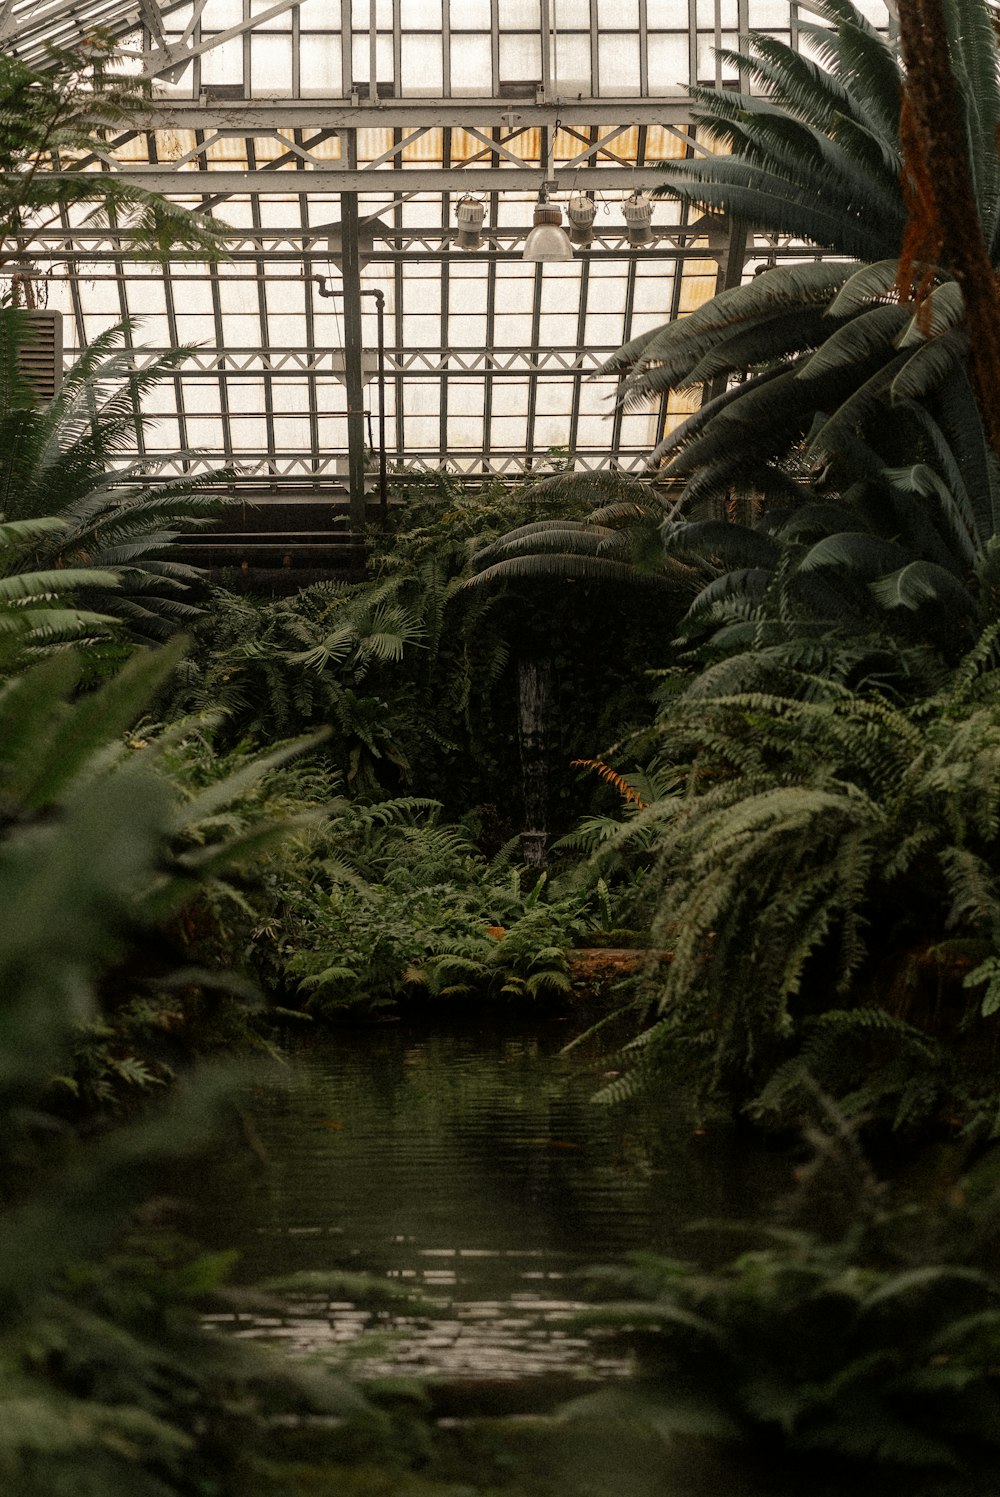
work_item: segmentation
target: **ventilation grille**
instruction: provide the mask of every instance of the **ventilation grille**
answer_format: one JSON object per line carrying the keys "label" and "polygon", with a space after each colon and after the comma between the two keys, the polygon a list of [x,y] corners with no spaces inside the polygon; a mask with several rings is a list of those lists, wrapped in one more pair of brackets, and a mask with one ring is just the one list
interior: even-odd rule
{"label": "ventilation grille", "polygon": [[18,354],[19,367],[40,401],[48,401],[54,397],[61,383],[63,342],[62,333],[62,313],[56,310],[23,309],[20,314],[25,326],[25,337]]}

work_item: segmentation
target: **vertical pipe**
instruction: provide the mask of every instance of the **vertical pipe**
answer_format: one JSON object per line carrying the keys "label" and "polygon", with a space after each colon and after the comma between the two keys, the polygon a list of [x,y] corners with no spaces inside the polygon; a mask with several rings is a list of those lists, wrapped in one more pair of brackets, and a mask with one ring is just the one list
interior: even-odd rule
{"label": "vertical pipe", "polygon": [[551,27],[550,0],[541,0],[540,9],[541,83],[545,102],[549,102],[552,95]]}
{"label": "vertical pipe", "polygon": [[364,460],[365,439],[362,373],[362,335],[360,269],[358,234],[358,196],[356,192],[346,192],[341,194],[342,210],[342,260],[344,303],[345,363],[347,405],[349,477],[349,511],[351,528],[358,543],[363,539],[366,520]]}
{"label": "vertical pipe", "polygon": [[370,25],[369,34],[369,98],[371,102],[378,102],[378,90],[377,75],[378,65],[377,56],[378,52],[377,43],[377,0],[370,0],[369,11],[369,21]]}
{"label": "vertical pipe", "polygon": [[387,528],[388,519],[386,453],[385,379],[384,296],[381,290],[376,290],[378,350],[379,439],[379,490],[380,518],[383,529]]}

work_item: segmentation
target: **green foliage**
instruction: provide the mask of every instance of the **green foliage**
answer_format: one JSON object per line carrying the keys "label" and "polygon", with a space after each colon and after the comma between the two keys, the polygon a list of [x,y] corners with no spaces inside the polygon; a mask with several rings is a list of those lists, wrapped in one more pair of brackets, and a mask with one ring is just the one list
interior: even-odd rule
{"label": "green foliage", "polygon": [[33,223],[38,214],[87,203],[93,221],[131,230],[130,254],[160,259],[185,251],[215,258],[219,253],[219,230],[208,216],[183,209],[132,181],[99,170],[61,175],[69,163],[90,161],[104,150],[106,127],[127,128],[147,103],[123,69],[113,44],[94,34],[72,51],[51,50],[42,66],[33,68],[9,53],[0,53],[0,262],[24,255],[20,241],[13,237]]}
{"label": "green foliage", "polygon": [[[0,931],[0,1171],[6,1203],[0,1227],[0,1469],[6,1489],[28,1497],[83,1491],[97,1497],[161,1497],[198,1491],[242,1497],[267,1443],[262,1409],[343,1414],[358,1405],[356,1397],[327,1377],[314,1378],[205,1333],[199,1311],[226,1264],[146,1230],[127,1235],[159,1159],[201,1146],[223,1100],[219,1085],[207,1081],[170,1107],[84,1144],[49,1107],[59,1076],[81,1089],[68,1072],[84,1026],[116,1037],[105,990],[157,944],[164,921],[178,917],[197,890],[273,841],[281,829],[232,830],[219,814],[269,769],[261,762],[185,798],[165,773],[162,747],[121,737],[177,660],[176,649],[138,655],[94,694],[76,695],[83,664],[64,651],[0,687],[0,892],[7,914]],[[116,1084],[145,1089],[166,1077],[120,1049],[108,1051]],[[164,989],[212,980],[185,970],[176,959],[158,975]],[[272,755],[272,766],[294,749]]]}
{"label": "green foliage", "polygon": [[[995,847],[1000,807],[1000,728],[995,695],[995,629],[940,692],[909,708],[822,682],[814,696],[680,696],[664,709],[659,727],[661,765],[684,769],[684,784],[631,816],[597,853],[598,860],[626,854],[631,842],[655,851],[648,882],[655,893],[654,943],[671,947],[672,960],[656,998],[659,1017],[634,1044],[635,1071],[613,1090],[626,1090],[658,1063],[685,1070],[692,1052],[699,1056],[702,1085],[746,1100],[763,1085],[757,1109],[773,1109],[809,1068],[854,1109],[887,1109],[898,1125],[940,1115],[984,1122],[980,1099],[989,1097],[995,1044],[991,966],[980,966],[962,989],[974,957],[952,958],[955,941],[988,958],[1000,942],[1000,887]],[[844,1047],[846,1029],[863,1023],[872,1004],[879,1043]],[[854,1013],[838,1021],[830,1009]]]}
{"label": "green foliage", "polygon": [[158,641],[195,620],[203,592],[202,573],[171,556],[171,545],[179,534],[209,524],[227,500],[208,490],[223,474],[172,482],[151,482],[143,477],[141,460],[121,465],[117,455],[143,425],[142,400],[186,356],[183,350],[154,360],[139,373],[130,369],[131,357],[120,347],[124,323],[96,337],[66,374],[54,399],[40,404],[18,372],[19,348],[29,332],[18,310],[0,306],[0,512],[6,521],[37,526],[17,565],[53,573],[85,571],[75,583],[88,609],[117,619],[134,639]]}
{"label": "green foliage", "polygon": [[85,589],[115,589],[118,580],[110,572],[81,567],[69,573],[50,567],[40,570],[31,564],[34,550],[40,545],[50,543],[53,536],[65,533],[63,520],[50,516],[0,524],[0,658],[9,663],[24,649],[33,650],[106,632],[112,621],[109,616],[76,605],[76,595]]}
{"label": "green foliage", "polygon": [[435,804],[401,800],[366,806],[352,803],[326,821],[312,849],[312,867],[276,868],[270,876],[272,915],[257,932],[257,948],[264,964],[277,960],[277,980],[296,989],[311,1010],[321,1014],[352,1006],[381,1006],[407,997],[462,998],[475,995],[506,999],[551,997],[568,991],[567,951],[586,928],[591,901],[586,893],[552,893],[545,876],[510,867],[510,849],[488,864],[461,828],[438,825]]}
{"label": "green foliage", "polygon": [[164,718],[221,708],[227,716],[215,740],[224,751],[248,737],[265,742],[324,724],[332,730],[326,754],[354,795],[396,795],[416,789],[441,801],[455,819],[477,808],[491,851],[515,831],[521,779],[517,737],[517,664],[522,658],[551,660],[554,695],[549,766],[554,821],[565,826],[576,811],[577,788],[567,763],[628,723],[644,720],[649,710],[645,667],[664,652],[663,598],[625,596],[616,607],[613,628],[599,607],[605,585],[517,583],[486,589],[465,587],[475,551],[508,527],[580,505],[580,495],[525,491],[470,494],[442,475],[425,493],[410,494],[388,535],[372,533],[371,581],[358,585],[318,584],[288,598],[265,602],[223,594],[195,631],[195,646],[158,710]]}
{"label": "green foliage", "polygon": [[629,1268],[604,1270],[593,1282],[605,1304],[585,1316],[585,1323],[617,1331],[638,1356],[639,1378],[634,1388],[581,1401],[578,1412],[631,1414],[645,1420],[677,1449],[703,1459],[724,1490],[735,1477],[749,1497],[779,1497],[804,1491],[835,1497],[848,1490],[891,1497],[983,1497],[992,1488],[1000,1438],[1000,1288],[995,1259],[1000,1223],[997,1158],[985,1161],[957,1188],[943,1179],[924,1206],[892,1204],[848,1145],[827,1140],[805,1175],[798,1197],[773,1227],[743,1227],[740,1234],[754,1244],[714,1269],[638,1254]]}

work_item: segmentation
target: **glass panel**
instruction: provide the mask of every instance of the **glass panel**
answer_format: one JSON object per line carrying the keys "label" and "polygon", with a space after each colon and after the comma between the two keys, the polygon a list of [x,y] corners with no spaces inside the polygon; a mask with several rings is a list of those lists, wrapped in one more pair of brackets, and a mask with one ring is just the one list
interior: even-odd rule
{"label": "glass panel", "polygon": [[498,416],[494,415],[490,424],[490,446],[494,449],[514,449],[520,452],[524,449],[527,438],[527,416]]}
{"label": "glass panel", "polygon": [[625,413],[622,418],[621,431],[621,446],[650,450],[656,444],[656,431],[658,419],[658,408],[645,413]]}
{"label": "glass panel", "polygon": [[436,451],[439,444],[439,419],[437,415],[432,417],[414,415],[408,410],[404,415],[404,438],[408,446]]}
{"label": "glass panel", "polygon": [[447,429],[447,437],[449,452],[461,448],[483,451],[484,446],[484,425],[482,417],[460,416],[454,418],[449,414]]}
{"label": "glass panel", "polygon": [[243,80],[243,44],[241,38],[236,38],[209,49],[201,55],[201,77],[203,83],[228,84],[241,84]]}
{"label": "glass panel", "polygon": [[533,29],[540,32],[540,7],[539,0],[498,0],[498,18],[500,30]]}
{"label": "glass panel", "polygon": [[575,346],[576,339],[577,315],[559,314],[542,314],[539,320],[538,346],[542,349],[551,348],[571,348]]}
{"label": "glass panel", "polygon": [[600,313],[588,313],[586,321],[585,341],[589,347],[621,347],[623,340],[623,316]]}
{"label": "glass panel", "polygon": [[495,319],[495,343],[497,347],[512,348],[523,348],[531,346],[532,320],[530,316],[506,315],[498,313]]}
{"label": "glass panel", "polygon": [[303,34],[301,38],[299,59],[300,75],[300,93],[304,96],[332,94],[339,96],[342,92],[342,50],[340,37],[309,34]]}
{"label": "glass panel", "polygon": [[612,430],[610,420],[606,417],[581,415],[578,422],[577,441],[577,448],[581,450],[594,449],[606,450],[609,444]]}
{"label": "glass panel", "polygon": [[536,450],[568,446],[569,440],[570,416],[568,406],[565,412],[546,415],[536,414],[534,441]]}
{"label": "glass panel", "polygon": [[687,36],[651,35],[647,39],[648,53],[649,85],[651,94],[669,95],[687,91],[689,81],[689,57]]}
{"label": "glass panel", "polygon": [[222,437],[221,424],[218,418],[214,419],[195,416],[187,416],[187,433],[188,445],[192,448],[209,448],[217,450],[222,447]]}
{"label": "glass panel", "polygon": [[[369,31],[371,23],[371,0],[353,0],[352,17],[352,27],[357,30]],[[375,0],[375,17],[377,29],[391,30],[393,22],[392,13],[392,0]],[[328,5],[332,6],[335,0],[327,0]]]}
{"label": "glass panel", "polygon": [[130,312],[136,319],[134,338],[137,345],[146,345],[160,350],[169,348],[172,342],[168,321],[165,316],[153,314],[148,311],[145,299],[140,297],[133,300],[130,304]]}
{"label": "glass panel", "polygon": [[[370,38],[366,35],[361,37],[355,36],[353,40],[352,59],[354,82],[370,82],[369,58],[370,54]],[[376,64],[377,68],[377,82],[391,82],[393,78],[392,36],[378,35],[377,40]]]}
{"label": "glass panel", "polygon": [[529,397],[528,385],[526,381],[514,378],[494,380],[492,410],[494,419],[498,416],[527,416]]}
{"label": "glass panel", "polygon": [[555,61],[555,75],[558,85],[568,94],[589,94],[592,88],[591,73],[591,44],[589,35],[559,35]]}
{"label": "glass panel", "polygon": [[639,25],[638,0],[598,0],[598,26],[607,29],[616,29],[637,30]]}
{"label": "glass panel", "polygon": [[[736,0],[697,0],[696,16],[698,28],[714,28],[717,24],[722,27],[732,29],[739,25]],[[784,9],[785,13],[777,23],[782,25],[787,24],[788,10],[788,0],[785,0]]]}
{"label": "glass panel", "polygon": [[500,78],[505,81],[538,81],[541,77],[541,43],[539,34],[515,34],[501,35],[499,41],[499,62]]}
{"label": "glass panel", "polygon": [[301,0],[299,7],[300,26],[303,31],[318,30],[323,31],[332,30],[339,33],[341,29],[341,5],[332,3],[331,0]]}
{"label": "glass panel", "polygon": [[[560,34],[565,30],[580,29],[589,30],[591,25],[590,0],[558,0],[555,10],[555,24]],[[562,45],[561,34],[559,44]]]}
{"label": "glass panel", "polygon": [[669,305],[672,292],[674,274],[672,266],[664,264],[655,266],[645,274],[641,273],[646,267],[640,266],[636,279],[634,294],[634,306],[637,311],[662,309],[665,315]]}
{"label": "glass panel", "polygon": [[259,348],[262,334],[259,316],[234,316],[227,316],[224,322],[224,347],[229,348],[237,348],[255,350]]}
{"label": "glass panel", "polygon": [[[566,265],[565,270],[575,269],[577,273],[573,275],[563,273],[554,274],[556,267],[552,266],[543,275],[540,304],[543,313],[561,312],[566,313],[571,312],[575,314],[579,304],[581,277],[581,268],[578,262],[572,267]],[[563,272],[563,266],[558,266],[559,271]]]}
{"label": "glass panel", "polygon": [[144,441],[147,451],[164,452],[172,451],[180,446],[178,423],[175,418],[158,417],[146,424],[144,431]]}
{"label": "glass panel", "polygon": [[409,267],[404,267],[404,284],[403,309],[405,313],[439,314],[441,309],[441,284],[439,278],[414,275]]}
{"label": "glass panel", "polygon": [[[731,63],[717,60],[714,34],[710,36],[698,36],[698,77],[701,82],[713,82],[719,77],[723,80],[728,80],[737,76],[737,71]],[[735,35],[723,33],[721,37],[721,47],[734,48],[739,40]]]}
{"label": "glass panel", "polygon": [[289,36],[251,35],[251,88],[254,95],[290,95],[292,90],[292,45]]}
{"label": "glass panel", "polygon": [[207,0],[201,19],[202,32],[225,30],[243,21],[243,7],[242,0]]}
{"label": "glass panel", "polygon": [[220,394],[217,381],[188,378],[184,382],[184,403],[188,409],[203,414],[219,414],[221,410]]}
{"label": "glass panel", "polygon": [[638,95],[641,87],[639,41],[638,35],[602,34],[599,38],[599,62],[598,69],[601,95]]}
{"label": "glass panel", "polygon": [[264,384],[262,379],[242,376],[227,378],[227,395],[230,411],[234,413],[248,413],[261,412],[265,409]]}
{"label": "glass panel", "polygon": [[404,312],[402,319],[402,346],[408,350],[435,346],[440,325],[438,319],[411,315]]}
{"label": "glass panel", "polygon": [[458,314],[464,316],[477,313],[485,313],[487,308],[487,278],[485,273],[477,275],[462,275],[458,273],[463,267],[453,266],[451,271],[449,297],[450,309],[453,315]]}
{"label": "glass panel", "polygon": [[788,0],[749,0],[749,27],[754,28],[787,27],[789,23],[790,5]]}
{"label": "glass panel", "polygon": [[874,25],[882,29],[886,28],[888,24],[888,9],[883,0],[854,0],[855,7]]}
{"label": "glass panel", "polygon": [[450,340],[453,347],[469,349],[485,349],[487,322],[485,315],[469,315],[464,313],[452,324]]}
{"label": "glass panel", "polygon": [[268,312],[267,322],[270,344],[276,347],[296,349],[301,348],[304,341],[304,327],[302,318]]}
{"label": "glass panel", "polygon": [[572,403],[572,382],[565,380],[559,380],[543,377],[538,380],[536,399],[536,415],[559,415],[570,411]]}
{"label": "glass panel", "polygon": [[491,95],[493,86],[491,38],[487,35],[453,35],[451,39],[451,86],[453,95]]}
{"label": "glass panel", "polygon": [[443,88],[442,42],[440,36],[427,37],[413,34],[401,38],[400,69],[400,88],[402,93],[413,95],[440,95]]}
{"label": "glass panel", "polygon": [[402,30],[431,30],[439,33],[442,27],[441,0],[401,0],[400,13]]}
{"label": "glass panel", "polygon": [[451,29],[491,30],[492,24],[490,0],[450,0]]}
{"label": "glass panel", "polygon": [[521,312],[529,312],[533,306],[534,296],[534,265],[524,264],[523,268],[528,274],[514,278],[506,273],[515,269],[514,265],[507,264],[497,267],[497,288],[496,305],[498,313]]}
{"label": "glass panel", "polygon": [[448,407],[450,416],[481,416],[484,410],[485,396],[485,386],[480,382],[450,380],[448,386]]}
{"label": "glass panel", "polygon": [[327,453],[345,449],[347,443],[346,420],[342,417],[321,415],[317,420],[319,446],[322,453]]}

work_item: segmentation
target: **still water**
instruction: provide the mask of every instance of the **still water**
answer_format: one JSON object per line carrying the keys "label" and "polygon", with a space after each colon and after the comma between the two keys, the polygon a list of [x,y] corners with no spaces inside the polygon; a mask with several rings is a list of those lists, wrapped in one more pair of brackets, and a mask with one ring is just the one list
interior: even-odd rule
{"label": "still water", "polygon": [[[284,1293],[279,1313],[217,1317],[236,1335],[277,1338],[293,1353],[333,1359],[361,1351],[354,1375],[398,1372],[446,1378],[611,1375],[626,1370],[601,1342],[574,1329],[571,1319],[581,1303],[581,1269],[646,1248],[689,1258],[707,1247],[687,1229],[692,1219],[746,1217],[786,1182],[783,1163],[737,1151],[730,1141],[704,1136],[663,1096],[609,1108],[590,1100],[607,1075],[608,1060],[560,1052],[566,1034],[418,1034],[387,1026],[313,1039],[289,1051],[287,1064],[258,1073],[244,1098],[247,1143],[208,1163],[186,1187],[195,1197],[195,1225],[202,1242],[240,1249],[239,1277],[248,1284],[290,1274],[349,1274],[339,1285],[315,1279]],[[373,1310],[348,1276],[361,1271],[437,1302],[436,1314],[421,1306]]]}

